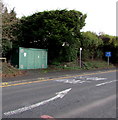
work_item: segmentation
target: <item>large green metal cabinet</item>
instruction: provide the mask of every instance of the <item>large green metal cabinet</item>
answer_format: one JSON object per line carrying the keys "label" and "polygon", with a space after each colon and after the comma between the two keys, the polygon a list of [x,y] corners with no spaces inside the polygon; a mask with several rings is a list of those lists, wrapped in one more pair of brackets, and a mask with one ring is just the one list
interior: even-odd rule
{"label": "large green metal cabinet", "polygon": [[18,68],[21,69],[34,69],[43,68],[47,68],[47,49],[41,49],[27,48],[19,47],[19,53],[18,57],[19,55],[18,59],[19,57]]}

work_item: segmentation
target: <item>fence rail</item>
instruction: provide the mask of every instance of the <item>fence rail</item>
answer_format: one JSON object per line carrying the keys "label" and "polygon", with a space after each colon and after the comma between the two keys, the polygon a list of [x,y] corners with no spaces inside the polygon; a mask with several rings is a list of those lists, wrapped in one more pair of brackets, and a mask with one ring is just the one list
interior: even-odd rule
{"label": "fence rail", "polygon": [[0,58],[0,61],[2,61],[6,62],[6,58]]}

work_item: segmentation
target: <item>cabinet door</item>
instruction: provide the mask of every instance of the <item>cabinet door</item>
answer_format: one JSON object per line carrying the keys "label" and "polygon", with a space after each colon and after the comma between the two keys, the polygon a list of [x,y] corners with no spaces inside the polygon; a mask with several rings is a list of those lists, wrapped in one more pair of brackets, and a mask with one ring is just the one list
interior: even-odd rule
{"label": "cabinet door", "polygon": [[27,63],[28,51],[22,48],[20,49],[19,50],[19,69],[27,69]]}
{"label": "cabinet door", "polygon": [[35,67],[35,56],[34,51],[30,50],[28,52],[27,64],[28,62],[27,67],[27,69],[34,69]]}

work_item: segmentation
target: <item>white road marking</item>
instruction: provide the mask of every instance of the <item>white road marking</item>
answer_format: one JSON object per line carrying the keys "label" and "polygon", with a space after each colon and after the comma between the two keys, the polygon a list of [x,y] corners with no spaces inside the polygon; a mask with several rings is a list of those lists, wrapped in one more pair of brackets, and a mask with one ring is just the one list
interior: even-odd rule
{"label": "white road marking", "polygon": [[100,86],[110,83],[115,82],[118,80],[113,80],[111,81],[110,81],[102,83],[96,85],[97,87]]}
{"label": "white road marking", "polygon": [[81,76],[78,78],[88,80],[96,80],[94,81],[102,80],[106,80],[108,78],[103,78],[95,77],[83,76],[85,77]]}
{"label": "white road marking", "polygon": [[60,92],[57,92],[55,97],[49,98],[51,99],[45,100],[43,101],[29,106],[20,108],[19,109],[7,112],[4,113],[4,115],[8,116],[16,114],[21,113],[26,111],[40,106],[52,101],[59,98],[63,98],[72,88],[71,88],[64,90]]}
{"label": "white road marking", "polygon": [[95,77],[83,76],[85,77],[79,76],[81,77],[75,77],[72,79],[63,79],[57,80],[55,81],[60,82],[67,83],[74,84],[81,83],[79,84],[86,82],[91,82],[92,80],[96,81],[101,80],[106,80],[108,78],[103,78]]}
{"label": "white road marking", "polygon": [[96,80],[94,81],[102,80],[106,80],[108,78],[101,78],[95,77],[92,77],[88,78],[85,79],[89,80]]}
{"label": "white road marking", "polygon": [[87,82],[82,80],[69,79],[63,79],[61,80],[56,80],[57,82],[70,83],[71,84],[82,83]]}

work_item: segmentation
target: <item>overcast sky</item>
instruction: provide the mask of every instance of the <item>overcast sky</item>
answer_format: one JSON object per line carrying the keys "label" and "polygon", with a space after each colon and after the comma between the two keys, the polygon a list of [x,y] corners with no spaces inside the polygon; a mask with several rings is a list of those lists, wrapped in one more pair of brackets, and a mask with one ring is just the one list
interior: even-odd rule
{"label": "overcast sky", "polygon": [[10,9],[15,8],[16,14],[17,12],[17,17],[19,17],[31,15],[36,12],[40,12],[46,10],[47,10],[66,9],[71,10],[73,9],[82,12],[83,14],[87,14],[86,23],[85,27],[81,30],[84,31],[89,31],[96,32],[97,34],[100,32],[102,32],[106,34],[112,35],[116,35],[116,4],[117,0],[1,0],[7,5],[8,9]]}

